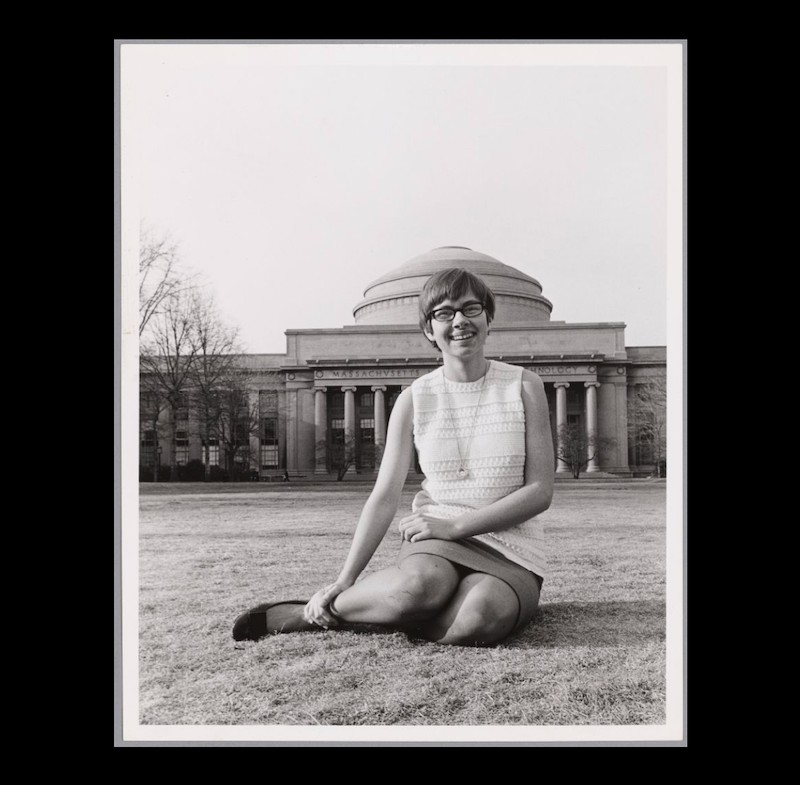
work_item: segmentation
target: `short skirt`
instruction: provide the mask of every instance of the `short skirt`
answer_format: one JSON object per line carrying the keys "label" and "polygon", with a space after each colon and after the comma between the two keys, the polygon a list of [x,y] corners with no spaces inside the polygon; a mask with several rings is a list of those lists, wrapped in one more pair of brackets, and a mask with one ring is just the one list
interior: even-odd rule
{"label": "short skirt", "polygon": [[480,541],[469,539],[450,541],[435,539],[427,539],[413,543],[404,540],[398,558],[398,564],[409,556],[416,554],[430,554],[442,557],[473,572],[485,573],[501,579],[511,587],[519,600],[519,609],[517,621],[511,633],[517,633],[532,620],[537,610],[543,578],[504,557]]}

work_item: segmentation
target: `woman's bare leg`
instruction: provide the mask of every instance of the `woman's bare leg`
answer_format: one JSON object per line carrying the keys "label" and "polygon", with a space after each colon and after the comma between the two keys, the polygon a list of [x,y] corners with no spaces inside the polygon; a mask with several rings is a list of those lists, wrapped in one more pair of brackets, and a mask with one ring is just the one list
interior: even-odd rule
{"label": "woman's bare leg", "polygon": [[482,573],[470,573],[460,581],[452,598],[440,613],[418,625],[414,631],[425,639],[443,644],[470,646],[487,646],[498,642],[510,634],[516,623],[519,611],[519,601],[515,592],[508,584],[498,578]]}
{"label": "woman's bare leg", "polygon": [[402,626],[429,618],[442,610],[451,599],[459,583],[458,570],[444,558],[430,554],[415,554],[408,557],[398,566],[385,569],[370,575],[343,592],[334,599],[332,611],[345,622]]}

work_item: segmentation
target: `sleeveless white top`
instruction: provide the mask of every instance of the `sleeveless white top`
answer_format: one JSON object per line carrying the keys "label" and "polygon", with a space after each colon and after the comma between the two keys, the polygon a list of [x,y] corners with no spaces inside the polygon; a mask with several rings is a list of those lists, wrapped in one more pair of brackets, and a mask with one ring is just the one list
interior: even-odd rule
{"label": "sleeveless white top", "polygon": [[[414,440],[421,468],[426,477],[413,502],[412,509],[448,519],[495,502],[523,486],[526,449],[525,442],[525,416],[521,393],[522,368],[491,360],[486,376],[474,382],[455,382],[445,379],[442,367],[415,380],[412,386]],[[510,560],[545,578],[546,567],[542,523],[537,516],[505,530],[477,535],[469,539],[478,540]],[[457,476],[461,463],[469,473],[464,479]]]}

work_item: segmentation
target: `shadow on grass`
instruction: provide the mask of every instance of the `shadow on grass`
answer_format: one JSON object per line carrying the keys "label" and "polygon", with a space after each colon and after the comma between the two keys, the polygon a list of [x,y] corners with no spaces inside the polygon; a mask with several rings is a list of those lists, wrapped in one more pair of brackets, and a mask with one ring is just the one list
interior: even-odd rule
{"label": "shadow on grass", "polygon": [[[535,619],[516,636],[508,640],[505,645],[510,648],[561,648],[633,646],[665,640],[665,605],[663,601],[643,601],[611,601],[591,603],[547,603],[541,606]],[[401,631],[412,644],[431,645],[416,634],[413,629],[402,629],[373,624],[345,624],[339,630],[359,635],[394,635]],[[243,648],[250,644],[239,644],[233,648]]]}
{"label": "shadow on grass", "polygon": [[[636,601],[611,601],[591,603],[547,603],[542,605],[532,623],[506,644],[510,647],[540,648],[617,647],[635,646],[665,640],[665,602],[656,600]],[[410,642],[429,645],[410,629],[403,630],[377,625],[347,625],[344,630],[358,634],[395,634],[399,631],[407,635]]]}
{"label": "shadow on grass", "polygon": [[665,640],[665,602],[656,600],[635,601],[613,601],[590,603],[549,603],[543,604],[533,622],[508,644],[514,647],[561,648],[592,646],[627,646]]}

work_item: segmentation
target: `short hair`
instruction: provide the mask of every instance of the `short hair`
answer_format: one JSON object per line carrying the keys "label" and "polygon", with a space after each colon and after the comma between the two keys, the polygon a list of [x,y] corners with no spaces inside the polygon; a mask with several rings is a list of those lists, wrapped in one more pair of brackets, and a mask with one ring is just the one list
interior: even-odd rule
{"label": "short hair", "polygon": [[[493,320],[495,312],[495,298],[493,292],[480,277],[463,268],[449,268],[438,272],[431,276],[424,285],[419,297],[419,325],[423,332],[427,331],[431,312],[437,305],[447,299],[457,300],[471,290],[484,305],[488,323]],[[435,342],[430,342],[435,346]]]}

